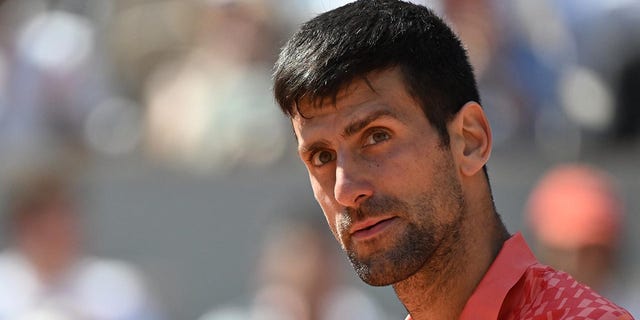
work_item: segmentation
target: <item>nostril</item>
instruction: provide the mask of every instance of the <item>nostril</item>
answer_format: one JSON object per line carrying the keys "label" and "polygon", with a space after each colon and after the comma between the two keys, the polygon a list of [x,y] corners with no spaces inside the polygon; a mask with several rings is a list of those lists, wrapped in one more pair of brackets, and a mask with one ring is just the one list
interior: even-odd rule
{"label": "nostril", "polygon": [[357,203],[365,200],[363,199],[366,199],[366,195],[365,194],[361,194],[357,196],[355,200],[356,204]]}

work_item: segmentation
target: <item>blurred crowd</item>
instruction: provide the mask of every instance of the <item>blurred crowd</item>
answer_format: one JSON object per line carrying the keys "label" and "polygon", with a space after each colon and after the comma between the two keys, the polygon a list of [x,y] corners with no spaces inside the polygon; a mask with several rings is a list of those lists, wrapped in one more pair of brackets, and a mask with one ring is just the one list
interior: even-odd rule
{"label": "blurred crowd", "polygon": [[[240,163],[256,166],[271,165],[282,155],[288,133],[287,125],[274,110],[270,90],[270,70],[278,49],[296,25],[307,18],[346,1],[312,0],[289,2],[282,0],[193,0],[189,1],[151,0],[126,1],[74,0],[4,0],[0,11],[0,150],[11,150],[16,157],[62,147],[82,155],[119,156],[137,153],[154,160],[207,170],[221,170]],[[544,152],[578,154],[590,141],[627,140],[635,137],[640,116],[633,106],[637,95],[640,48],[639,8],[638,1],[518,0],[505,3],[495,1],[426,0],[418,1],[435,8],[450,21],[468,47],[498,144],[528,141]]]}
{"label": "blurred crowd", "polygon": [[1,12],[0,91],[0,148],[15,151],[16,157],[63,148],[80,156],[125,156],[132,153],[141,153],[149,158],[201,169],[220,169],[237,162],[261,165],[273,163],[282,153],[285,123],[273,110],[269,87],[270,67],[277,48],[282,27],[277,22],[282,20],[268,3],[257,1],[4,1]]}
{"label": "blurred crowd", "polygon": [[[146,161],[205,174],[225,173],[242,168],[272,168],[287,154],[292,145],[289,125],[275,106],[271,93],[271,68],[281,45],[300,22],[347,1],[335,0],[0,0],[0,172],[15,173],[35,160],[63,157],[80,166],[90,166],[93,160],[141,157]],[[628,0],[517,0],[511,1],[413,0],[436,9],[450,22],[468,47],[498,151],[517,145],[535,149],[553,161],[580,160],[583,152],[611,144],[636,149],[640,123],[640,110],[635,106],[640,99],[640,1]],[[573,210],[602,210],[588,215],[581,230],[593,230],[594,234],[576,234],[572,241],[567,230],[542,226],[542,220],[557,226],[567,226],[585,217],[585,213],[563,218],[554,214],[558,201],[574,191],[564,183],[578,179],[580,185],[591,185],[588,170],[576,169],[533,195],[528,205],[533,234],[540,238],[542,258],[608,291],[606,279],[615,269],[615,256],[625,215],[613,196],[582,195],[591,201],[581,207],[568,205]],[[53,248],[36,250],[42,257],[51,256],[46,250],[68,252],[69,260],[51,262],[56,270],[83,261],[87,274],[102,272],[115,278],[109,285],[123,284],[146,311],[147,292],[134,267],[118,261],[81,260],[72,208],[61,188],[44,198],[38,190],[24,202],[35,211],[50,212],[33,218],[14,212],[1,224],[17,229],[9,233],[37,247],[33,229],[45,228],[52,239],[40,239]],[[276,265],[296,258],[286,255],[298,252],[312,261],[330,261],[314,234],[282,234],[270,239],[263,250],[279,254],[259,261],[256,299],[270,299],[263,292],[282,294],[283,283],[297,290],[328,283],[323,278],[307,283],[295,276],[294,264]],[[29,280],[35,291],[49,292],[37,303],[22,300],[22,307],[48,308],[60,300],[55,282],[88,290],[104,286],[91,280],[45,281],[59,273],[34,265],[34,271],[42,281]],[[26,259],[13,248],[0,257],[0,280],[5,266]],[[375,303],[356,291],[335,291],[368,306]],[[141,311],[125,319],[154,319],[159,314],[151,302],[148,315]],[[5,292],[0,293],[0,319],[8,305]],[[285,248],[293,239],[310,238],[296,248]],[[227,318],[217,318],[213,311],[202,319],[241,319],[237,312]],[[33,188],[53,187],[52,180],[44,179]],[[553,262],[554,257],[573,257],[572,262]],[[316,306],[308,305],[300,311],[311,315]],[[612,294],[620,294],[619,283],[610,285]],[[247,302],[244,313],[261,307]],[[599,263],[590,270],[576,270],[590,266],[585,260]],[[611,190],[607,181],[593,189]],[[308,319],[339,319],[326,314]],[[284,281],[274,287],[267,276]],[[41,221],[56,221],[46,228]],[[97,290],[94,296],[109,300]],[[626,306],[633,312],[637,306]]]}
{"label": "blurred crowd", "polygon": [[549,169],[537,182],[530,194],[524,210],[528,227],[532,232],[535,249],[540,260],[558,269],[567,272],[580,282],[588,285],[612,300],[624,306],[634,315],[639,315],[640,309],[640,283],[632,280],[635,275],[625,276],[626,270],[620,266],[620,257],[623,253],[624,224],[628,221],[626,209],[617,181],[607,172],[594,166],[581,163],[562,163]]}
{"label": "blurred crowd", "polygon": [[251,281],[250,290],[241,301],[215,306],[199,320],[330,320],[347,319],[380,320],[388,319],[383,310],[371,297],[345,281],[345,274],[350,271],[342,261],[334,240],[326,230],[322,212],[318,207],[311,203],[303,204],[292,199],[296,206],[292,206],[280,217],[276,219],[268,226]]}
{"label": "blurred crowd", "polygon": [[62,167],[47,167],[15,172],[10,184],[3,215],[8,246],[0,252],[0,282],[3,288],[0,292],[0,318],[14,320],[77,320],[84,319],[107,320],[162,320],[157,304],[148,289],[142,273],[127,262],[88,255],[85,250],[82,210],[72,183],[73,175]]}

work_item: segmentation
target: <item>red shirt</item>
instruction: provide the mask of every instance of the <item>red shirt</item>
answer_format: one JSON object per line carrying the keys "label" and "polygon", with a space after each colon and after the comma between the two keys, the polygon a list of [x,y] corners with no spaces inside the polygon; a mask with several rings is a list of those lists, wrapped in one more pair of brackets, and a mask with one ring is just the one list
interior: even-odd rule
{"label": "red shirt", "polygon": [[[577,282],[565,272],[557,271],[550,267],[540,264],[535,258],[520,233],[518,233],[505,242],[503,247],[465,306],[460,317],[461,320],[487,320],[491,319],[508,320],[557,320],[561,319],[590,320],[632,320],[633,318],[627,311],[604,298],[586,286]],[[412,320],[410,315],[404,320]]]}

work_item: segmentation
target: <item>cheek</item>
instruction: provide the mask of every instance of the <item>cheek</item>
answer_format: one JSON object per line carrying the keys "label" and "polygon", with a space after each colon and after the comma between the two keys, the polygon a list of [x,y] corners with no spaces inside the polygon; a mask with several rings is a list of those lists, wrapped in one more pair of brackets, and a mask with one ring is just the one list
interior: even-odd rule
{"label": "cheek", "polygon": [[[370,167],[374,170],[378,180],[382,180],[383,185],[395,184],[399,183],[403,186],[417,181],[426,174],[428,159],[427,153],[411,145],[403,145],[396,148],[370,162]],[[401,186],[395,186],[396,189]]]}
{"label": "cheek", "polygon": [[327,222],[333,233],[337,232],[336,231],[336,212],[334,207],[326,198],[324,199],[319,199],[318,202],[321,207]]}
{"label": "cheek", "polygon": [[328,203],[329,198],[329,194],[327,193],[327,189],[326,185],[323,185],[320,180],[315,177],[311,175],[309,175],[309,177],[314,196],[317,202],[321,205],[324,210],[326,208],[325,207]]}
{"label": "cheek", "polygon": [[314,196],[317,202],[320,206],[325,216],[327,222],[331,230],[334,235],[336,234],[336,207],[332,199],[333,189],[330,189],[327,193],[327,189],[322,185],[317,180],[310,176],[311,184],[313,191]]}
{"label": "cheek", "polygon": [[439,188],[438,184],[435,180],[435,176],[441,173],[434,165],[435,160],[437,163],[436,150],[414,145],[409,145],[402,149],[402,152],[390,153],[380,163],[382,164],[378,170],[378,178],[379,182],[377,185],[380,192],[408,201],[421,198],[426,193],[432,193],[435,188]]}
{"label": "cheek", "polygon": [[325,215],[329,212],[331,212],[331,208],[335,206],[334,197],[334,183],[332,179],[314,176],[310,174],[309,176],[314,196],[316,200],[321,206],[325,211]]}

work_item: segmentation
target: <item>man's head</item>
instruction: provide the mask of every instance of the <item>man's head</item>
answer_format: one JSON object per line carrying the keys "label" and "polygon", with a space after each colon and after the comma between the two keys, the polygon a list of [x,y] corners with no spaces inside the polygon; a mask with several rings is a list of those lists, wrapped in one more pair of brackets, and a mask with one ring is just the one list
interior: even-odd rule
{"label": "man's head", "polygon": [[470,101],[480,102],[473,71],[461,42],[446,24],[430,10],[424,7],[395,0],[365,0],[354,2],[319,16],[303,25],[292,37],[282,50],[275,67],[274,88],[276,98],[283,111],[291,117],[298,111],[297,107],[303,99],[321,105],[321,101],[334,99],[339,91],[356,79],[363,79],[369,72],[394,67],[399,69],[409,92],[419,103],[430,122],[440,134],[443,144],[447,145],[449,141],[445,126],[463,105]]}
{"label": "man's head", "polygon": [[597,289],[604,289],[614,269],[616,254],[620,244],[619,240],[623,224],[623,204],[613,179],[607,172],[586,164],[573,163],[559,165],[547,171],[531,192],[526,208],[527,220],[535,238],[542,261],[569,273],[579,281]]}
{"label": "man's head", "polygon": [[491,151],[490,127],[480,105],[474,77],[463,47],[451,30],[427,8],[398,1],[357,1],[321,15],[302,26],[282,50],[275,72],[275,95],[283,111],[290,116],[298,142],[299,153],[307,168],[316,199],[322,207],[330,227],[362,279],[372,285],[394,284],[426,269],[433,274],[443,272],[454,252],[462,250],[460,240],[464,236],[463,225],[468,218],[467,201],[478,202],[473,206],[493,209],[487,180],[482,171]]}

